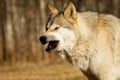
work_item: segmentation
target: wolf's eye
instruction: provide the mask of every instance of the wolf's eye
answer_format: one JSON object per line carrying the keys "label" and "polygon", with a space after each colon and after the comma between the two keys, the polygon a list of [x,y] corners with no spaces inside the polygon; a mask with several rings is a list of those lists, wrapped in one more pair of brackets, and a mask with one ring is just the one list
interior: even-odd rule
{"label": "wolf's eye", "polygon": [[60,27],[55,27],[54,31],[55,30],[58,30],[59,28]]}

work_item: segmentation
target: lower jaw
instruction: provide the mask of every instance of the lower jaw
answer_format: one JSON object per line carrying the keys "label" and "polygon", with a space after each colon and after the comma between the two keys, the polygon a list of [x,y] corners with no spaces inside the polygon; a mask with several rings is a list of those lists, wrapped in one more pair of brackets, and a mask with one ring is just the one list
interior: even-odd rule
{"label": "lower jaw", "polygon": [[45,51],[48,53],[56,52],[55,51],[54,49],[50,49],[46,48]]}

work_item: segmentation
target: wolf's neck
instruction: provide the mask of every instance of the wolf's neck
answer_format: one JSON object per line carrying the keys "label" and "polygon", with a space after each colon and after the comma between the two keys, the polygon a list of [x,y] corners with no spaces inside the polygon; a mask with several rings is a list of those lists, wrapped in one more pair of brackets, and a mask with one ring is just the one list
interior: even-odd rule
{"label": "wolf's neck", "polygon": [[86,71],[90,68],[88,67],[90,63],[91,62],[89,62],[91,58],[89,57],[93,56],[88,53],[92,53],[94,51],[93,48],[94,50],[93,46],[94,47],[93,43],[95,42],[91,40],[90,43],[88,40],[78,39],[78,40],[75,46],[72,48],[68,50],[66,49],[65,55],[66,57],[65,58],[71,63],[78,68],[84,71]]}
{"label": "wolf's neck", "polygon": [[92,34],[94,31],[91,31],[93,30],[89,27],[93,27],[93,25],[89,25],[88,21],[90,21],[86,19],[90,16],[86,17],[83,17],[86,15],[82,16],[84,15],[79,13],[77,15],[77,25],[76,23],[80,36],[80,38],[87,40],[89,38],[91,38]]}

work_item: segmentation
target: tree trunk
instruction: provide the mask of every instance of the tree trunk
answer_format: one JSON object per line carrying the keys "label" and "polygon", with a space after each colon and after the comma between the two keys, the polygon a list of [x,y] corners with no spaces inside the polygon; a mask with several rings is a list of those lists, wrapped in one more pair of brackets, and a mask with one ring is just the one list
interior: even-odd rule
{"label": "tree trunk", "polygon": [[0,14],[1,18],[0,19],[0,30],[1,28],[0,33],[1,33],[0,36],[1,40],[0,41],[2,45],[0,46],[2,50],[1,49],[0,56],[0,61],[2,62],[3,61],[7,61],[7,57],[6,48],[6,32],[5,34],[6,30],[6,1],[5,0],[1,0],[0,3],[0,11],[1,9]]}
{"label": "tree trunk", "polygon": [[114,15],[118,16],[119,18],[120,16],[120,0],[113,0],[113,9],[114,7],[113,11]]}

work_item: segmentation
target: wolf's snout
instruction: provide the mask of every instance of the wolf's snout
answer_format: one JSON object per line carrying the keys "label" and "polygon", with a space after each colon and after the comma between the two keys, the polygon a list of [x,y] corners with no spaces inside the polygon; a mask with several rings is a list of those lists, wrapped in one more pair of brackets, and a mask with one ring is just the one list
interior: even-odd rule
{"label": "wolf's snout", "polygon": [[42,44],[46,44],[47,42],[47,37],[45,36],[41,36],[40,39],[39,39]]}

